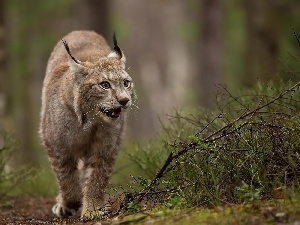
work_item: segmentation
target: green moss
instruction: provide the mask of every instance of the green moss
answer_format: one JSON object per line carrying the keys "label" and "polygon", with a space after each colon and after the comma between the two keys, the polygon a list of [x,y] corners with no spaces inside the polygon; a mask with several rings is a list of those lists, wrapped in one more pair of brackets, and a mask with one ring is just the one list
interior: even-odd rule
{"label": "green moss", "polygon": [[217,225],[224,224],[222,225],[241,224],[267,224],[290,223],[297,221],[300,210],[299,203],[299,199],[294,199],[290,200],[282,200],[264,201],[254,204],[232,205],[224,205],[209,209],[207,208],[198,208],[196,207],[188,209],[171,209],[167,207],[162,207],[162,206],[154,208],[150,211],[146,211],[142,213],[131,214],[127,216],[112,219],[113,224],[148,224],[150,223],[156,225],[160,224],[169,225],[191,225],[198,224]]}

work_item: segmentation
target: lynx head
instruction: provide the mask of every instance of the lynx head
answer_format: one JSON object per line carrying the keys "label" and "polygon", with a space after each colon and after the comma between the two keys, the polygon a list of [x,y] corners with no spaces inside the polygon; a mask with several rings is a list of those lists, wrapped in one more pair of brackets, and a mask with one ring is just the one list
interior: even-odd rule
{"label": "lynx head", "polygon": [[134,86],[132,79],[126,71],[125,68],[125,64],[126,60],[124,54],[118,46],[115,33],[113,37],[114,43],[114,49],[106,56],[102,56],[95,62],[88,62],[90,61],[83,62],[74,58],[71,53],[68,45],[66,41],[62,40],[66,50],[70,57],[69,62],[69,68],[73,76],[74,90],[73,89],[74,99],[74,108],[80,123],[84,126],[97,122],[106,122],[111,123],[118,120],[123,117],[128,108],[132,105],[135,97]]}

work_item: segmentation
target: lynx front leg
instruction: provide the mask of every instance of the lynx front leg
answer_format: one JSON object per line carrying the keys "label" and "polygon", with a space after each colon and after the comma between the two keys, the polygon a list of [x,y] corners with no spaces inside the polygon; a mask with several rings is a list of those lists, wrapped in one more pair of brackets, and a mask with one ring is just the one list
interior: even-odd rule
{"label": "lynx front leg", "polygon": [[110,207],[107,205],[105,205],[105,201],[104,197],[106,188],[108,184],[112,169],[115,159],[113,158],[108,159],[104,159],[99,157],[92,162],[88,168],[86,172],[87,178],[83,191],[83,207],[81,216],[85,219],[92,219],[96,217],[100,217],[109,211],[110,211]]}
{"label": "lynx front leg", "polygon": [[70,157],[65,158],[60,155],[60,157],[55,157],[49,155],[50,161],[56,176],[58,182],[59,188],[59,194],[57,198],[57,202],[52,209],[53,213],[60,217],[66,217],[74,215],[81,205],[82,193],[81,186],[79,182],[79,176],[77,168],[77,161]]}

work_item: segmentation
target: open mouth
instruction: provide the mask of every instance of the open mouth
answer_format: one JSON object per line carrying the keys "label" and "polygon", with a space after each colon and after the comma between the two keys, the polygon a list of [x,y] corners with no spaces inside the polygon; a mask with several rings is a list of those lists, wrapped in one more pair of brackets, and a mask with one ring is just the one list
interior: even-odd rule
{"label": "open mouth", "polygon": [[100,111],[105,114],[109,117],[114,118],[118,118],[120,116],[122,109],[123,108],[119,107],[114,109],[101,108]]}

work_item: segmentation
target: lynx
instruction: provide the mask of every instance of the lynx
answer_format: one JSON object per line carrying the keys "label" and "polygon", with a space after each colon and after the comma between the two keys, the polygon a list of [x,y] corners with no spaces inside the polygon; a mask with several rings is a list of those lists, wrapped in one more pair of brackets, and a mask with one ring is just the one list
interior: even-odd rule
{"label": "lynx", "polygon": [[118,45],[114,34],[114,47],[111,51],[103,37],[92,31],[73,31],[64,37],[55,47],[48,61],[42,92],[42,102],[40,126],[39,132],[53,170],[56,176],[59,189],[59,193],[56,204],[52,208],[53,213],[60,217],[65,217],[73,215],[82,207],[81,216],[85,218],[92,218],[100,214],[105,204],[104,193],[108,183],[120,144],[128,108],[132,106],[135,98],[134,85],[131,78],[125,69],[125,57]]}

